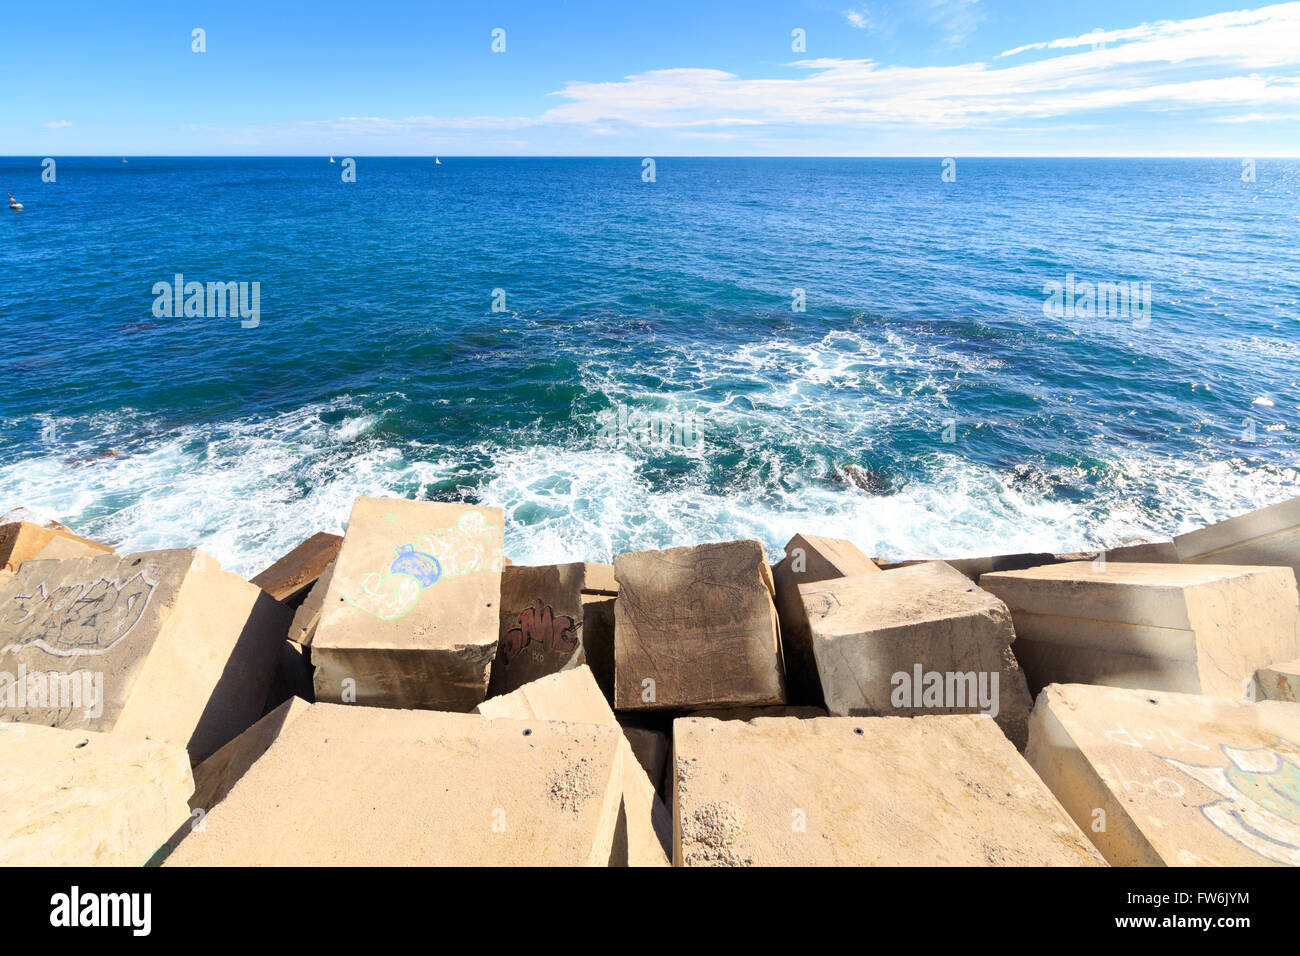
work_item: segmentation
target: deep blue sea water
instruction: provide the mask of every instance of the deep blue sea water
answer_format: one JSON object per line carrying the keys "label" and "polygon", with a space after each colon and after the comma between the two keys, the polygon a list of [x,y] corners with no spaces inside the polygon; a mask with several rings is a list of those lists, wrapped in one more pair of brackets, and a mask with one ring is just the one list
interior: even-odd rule
{"label": "deep blue sea water", "polygon": [[[1300,161],[1258,160],[1255,182],[1243,182],[1241,160],[961,160],[946,184],[939,159],[657,159],[656,182],[642,182],[642,159],[358,159],[355,184],[322,159],[57,158],[57,182],[42,183],[40,158],[0,158],[0,184],[27,206],[0,218],[0,511],[22,504],[125,549],[202,545],[231,569],[251,574],[314,530],[341,530],[356,494],[480,501],[505,508],[507,553],[518,562],[609,558],[618,551],[745,537],[762,539],[773,559],[796,530],[843,536],[884,557],[1089,548],[1172,533],[1298,494],[1297,439],[1300,435]],[[260,323],[245,329],[238,318],[154,316],[154,286],[179,272],[188,280],[260,282]],[[1150,316],[1044,315],[1045,283],[1149,282]],[[843,478],[848,464],[874,470],[871,492]]]}

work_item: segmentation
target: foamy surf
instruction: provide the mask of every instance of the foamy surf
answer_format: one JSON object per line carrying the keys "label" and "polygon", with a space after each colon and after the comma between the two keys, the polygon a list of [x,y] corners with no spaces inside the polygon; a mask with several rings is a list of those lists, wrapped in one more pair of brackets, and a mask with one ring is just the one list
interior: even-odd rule
{"label": "foamy surf", "polygon": [[[342,401],[308,406],[273,418],[187,426],[160,437],[140,439],[115,455],[101,455],[105,441],[53,442],[40,452],[0,464],[3,509],[22,505],[126,551],[198,546],[241,575],[251,576],[317,530],[342,532],[355,496],[463,497],[505,509],[507,554],[516,562],[609,561],[618,552],[742,538],[760,539],[774,561],[796,531],[850,538],[868,553],[888,559],[966,556],[993,553],[1093,550],[1139,537],[1162,538],[1293,496],[1298,473],[1229,459],[1205,465],[1155,454],[1127,454],[1108,463],[1106,483],[1075,500],[1064,500],[1002,471],[952,453],[930,456],[927,480],[908,482],[890,494],[875,495],[797,471],[756,468],[769,477],[759,480],[742,465],[720,482],[705,453],[667,483],[647,477],[654,449],[612,447],[592,438],[584,447],[570,434],[510,446],[488,441],[463,449],[394,442],[372,433],[382,417]],[[104,434],[120,441],[130,433],[126,420],[115,418]],[[77,431],[56,420],[53,434]]]}

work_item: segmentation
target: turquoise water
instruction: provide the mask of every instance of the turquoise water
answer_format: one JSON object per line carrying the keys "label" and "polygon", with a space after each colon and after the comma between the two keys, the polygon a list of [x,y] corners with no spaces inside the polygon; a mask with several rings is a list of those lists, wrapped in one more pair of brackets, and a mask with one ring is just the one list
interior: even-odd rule
{"label": "turquoise water", "polygon": [[[762,539],[773,558],[796,530],[845,536],[883,557],[1089,548],[1175,532],[1297,494],[1296,447],[1300,409],[1300,161],[1259,160],[1256,182],[1243,182],[1240,160],[961,160],[947,184],[939,160],[657,159],[656,182],[642,182],[642,159],[358,159],[355,184],[325,159],[57,159],[57,182],[41,183],[41,158],[0,158],[0,183],[27,207],[1,217],[0,510],[24,505],[128,549],[201,544],[230,568],[250,574],[315,530],[340,530],[358,493],[485,502],[507,510],[507,552],[516,562],[607,558],[623,550],[743,537]],[[261,283],[257,327],[233,317],[156,317],[154,288],[181,272],[186,280]],[[1045,283],[1149,282],[1151,313],[1044,315]],[[843,476],[849,464],[872,470],[868,491]]]}

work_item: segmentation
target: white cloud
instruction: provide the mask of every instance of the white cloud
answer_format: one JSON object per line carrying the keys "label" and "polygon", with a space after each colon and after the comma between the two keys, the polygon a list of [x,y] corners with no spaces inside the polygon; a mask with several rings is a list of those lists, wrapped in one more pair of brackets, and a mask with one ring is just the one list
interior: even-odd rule
{"label": "white cloud", "polygon": [[890,124],[950,128],[974,123],[986,125],[1026,118],[1047,118],[1110,107],[1256,112],[1259,106],[1300,103],[1297,67],[1300,63],[1300,1],[1237,13],[1110,31],[1113,42],[1097,49],[1078,49],[1090,36],[1048,42],[1068,51],[1030,62],[994,67],[982,62],[936,67],[887,66],[872,60],[814,59],[788,64],[805,74],[795,78],[744,78],[714,69],[684,68],[651,71],[608,82],[570,82],[557,95],[569,101],[544,113],[543,122],[669,128],[740,122],[850,127]]}
{"label": "white cloud", "polygon": [[846,10],[841,13],[850,25],[858,29],[864,29],[869,30],[874,28],[874,24],[868,12],[865,10]]}
{"label": "white cloud", "polygon": [[[1186,116],[1185,130],[1203,129],[1195,124],[1293,122],[1300,111],[1300,1],[1245,11],[1106,31],[1106,45],[1093,48],[1094,34],[1050,40],[1004,54],[1041,50],[1043,56],[927,67],[893,66],[868,59],[811,58],[786,64],[778,76],[744,78],[723,70],[695,67],[654,70],[608,81],[573,81],[550,94],[557,103],[538,116],[404,117],[363,116],[222,130],[188,127],[222,134],[226,144],[259,145],[289,140],[333,150],[336,144],[370,145],[376,153],[393,144],[444,152],[525,143],[580,144],[585,136],[625,144],[664,142],[666,137],[736,140],[743,144],[864,142],[863,137],[940,135],[993,130],[1010,135],[1042,130],[1045,122],[1097,129],[1140,140],[1145,128],[1142,116],[1175,111]],[[962,11],[972,16],[973,2],[956,6],[935,1],[932,10]]]}
{"label": "white cloud", "polygon": [[44,127],[51,129],[59,129],[69,127],[72,125],[70,121],[66,120],[57,120],[53,121],[44,122]]}

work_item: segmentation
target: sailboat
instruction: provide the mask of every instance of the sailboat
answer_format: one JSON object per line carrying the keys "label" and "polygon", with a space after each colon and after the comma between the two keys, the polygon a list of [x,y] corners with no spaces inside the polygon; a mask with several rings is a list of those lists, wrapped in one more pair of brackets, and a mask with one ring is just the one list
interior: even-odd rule
{"label": "sailboat", "polygon": [[437,165],[441,165],[440,158],[436,157],[435,158],[435,164]]}
{"label": "sailboat", "polygon": [[335,164],[335,159],[332,155],[329,160],[330,164]]}
{"label": "sailboat", "polygon": [[9,200],[9,208],[16,211],[20,211],[24,208],[22,203],[18,202],[11,194],[6,193]]}

